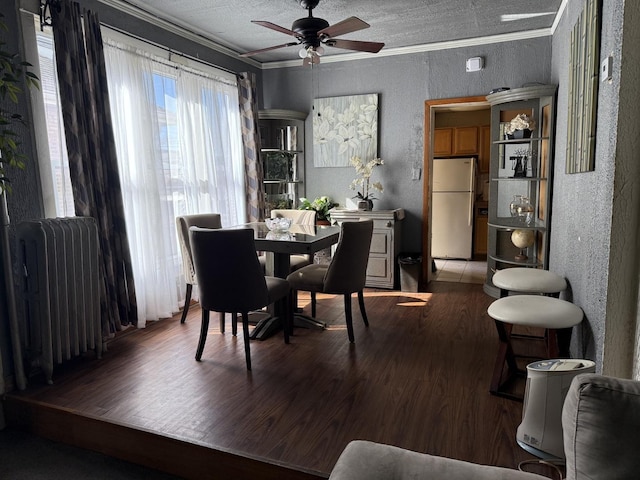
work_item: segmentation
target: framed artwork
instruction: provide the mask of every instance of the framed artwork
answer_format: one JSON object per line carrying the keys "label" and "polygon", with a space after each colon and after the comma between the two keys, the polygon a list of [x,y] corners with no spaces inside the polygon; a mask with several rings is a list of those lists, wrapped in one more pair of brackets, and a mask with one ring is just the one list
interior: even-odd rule
{"label": "framed artwork", "polygon": [[378,130],[378,94],[358,95],[315,99],[313,106],[313,155],[315,167],[351,167],[350,160],[353,156],[357,156],[366,161],[377,158]]}
{"label": "framed artwork", "polygon": [[599,0],[586,0],[586,4],[571,33],[570,42],[570,48],[567,143],[566,156],[566,173],[574,173],[594,171],[594,163],[598,86],[599,76],[599,47],[600,25]]}

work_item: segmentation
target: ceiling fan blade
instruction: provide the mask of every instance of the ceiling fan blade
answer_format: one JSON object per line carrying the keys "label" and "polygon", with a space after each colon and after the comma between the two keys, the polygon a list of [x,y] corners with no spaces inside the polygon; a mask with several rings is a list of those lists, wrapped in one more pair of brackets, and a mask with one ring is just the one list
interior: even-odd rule
{"label": "ceiling fan blade", "polygon": [[362,20],[354,16],[352,16],[342,21],[318,31],[318,35],[321,37],[325,36],[328,37],[336,37],[345,34],[368,28],[371,26]]}
{"label": "ceiling fan blade", "polygon": [[328,41],[327,40],[326,44],[333,47],[352,50],[368,52],[373,53],[377,53],[384,47],[385,43],[374,42],[360,41],[341,39],[332,39]]}
{"label": "ceiling fan blade", "polygon": [[265,21],[260,21],[252,20],[251,22],[258,25],[283,33],[288,35],[297,36],[296,32],[293,31],[289,29],[282,27],[271,22]]}
{"label": "ceiling fan blade", "polygon": [[281,48],[286,47],[297,45],[300,43],[298,42],[290,42],[288,43],[274,46],[256,50],[240,54],[241,57],[247,57],[251,56],[265,52]]}

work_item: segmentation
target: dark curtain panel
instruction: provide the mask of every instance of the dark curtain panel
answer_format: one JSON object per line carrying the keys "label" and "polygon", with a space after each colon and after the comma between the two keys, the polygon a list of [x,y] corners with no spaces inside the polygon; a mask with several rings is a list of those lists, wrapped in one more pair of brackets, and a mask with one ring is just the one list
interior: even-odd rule
{"label": "dark curtain panel", "polygon": [[105,65],[99,21],[96,14],[88,11],[81,12],[79,3],[63,0],[52,11],[52,20],[63,116],[76,215],[93,217],[97,219],[100,240],[101,306],[103,334],[109,336],[126,325],[136,324],[137,311],[130,252],[128,244],[109,103]]}
{"label": "dark curtain panel", "polygon": [[258,124],[258,111],[256,85],[256,74],[245,72],[238,75],[238,85],[241,121],[245,166],[245,174],[247,209],[247,221],[251,222],[262,221],[265,204],[264,194],[262,186],[263,176],[263,170],[259,155],[260,143]]}

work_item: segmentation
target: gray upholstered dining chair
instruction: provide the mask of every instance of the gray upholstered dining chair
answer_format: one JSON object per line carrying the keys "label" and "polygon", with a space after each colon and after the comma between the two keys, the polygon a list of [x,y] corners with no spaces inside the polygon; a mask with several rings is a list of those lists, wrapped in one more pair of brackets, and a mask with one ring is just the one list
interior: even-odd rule
{"label": "gray upholstered dining chair", "polygon": [[[196,284],[196,279],[192,253],[189,241],[189,227],[194,226],[203,228],[216,229],[222,228],[220,214],[214,213],[206,213],[180,216],[176,217],[176,225],[178,233],[179,244],[182,256],[183,270],[186,282],[186,294],[181,319],[181,323],[185,322],[189,310],[193,286]],[[221,313],[221,330],[224,331],[224,313]]]}
{"label": "gray upholstered dining chair", "polygon": [[283,313],[283,327],[285,343],[289,343],[289,333],[292,320],[291,307],[289,299],[290,289],[289,283],[284,279],[275,277],[265,276],[259,263],[255,246],[253,229],[210,230],[192,226],[189,231],[196,276],[200,292],[200,303],[202,311],[202,320],[200,337],[195,358],[200,362],[207,337],[210,311],[237,313],[241,313],[247,370],[251,370],[250,343],[248,324],[248,313],[276,302]]}
{"label": "gray upholstered dining chair", "polygon": [[373,220],[345,222],[343,221],[337,246],[329,265],[312,264],[301,268],[290,274],[287,278],[293,291],[311,291],[312,303],[312,317],[316,317],[316,292],[342,294],[344,298],[345,316],[349,341],[354,342],[352,318],[351,297],[352,293],[357,293],[361,313],[365,326],[369,325],[365,308],[363,292],[365,284],[369,253],[373,229]]}

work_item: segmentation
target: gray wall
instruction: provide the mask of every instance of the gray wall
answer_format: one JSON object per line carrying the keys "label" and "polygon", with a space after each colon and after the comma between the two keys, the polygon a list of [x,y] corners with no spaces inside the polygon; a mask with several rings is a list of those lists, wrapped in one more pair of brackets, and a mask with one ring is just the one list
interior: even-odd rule
{"label": "gray wall", "polygon": [[[422,207],[423,182],[412,180],[412,167],[415,162],[422,164],[423,146],[424,102],[433,99],[485,95],[493,88],[504,86],[515,88],[531,82],[548,83],[551,77],[551,37],[537,39],[407,55],[375,58],[350,62],[322,63],[312,69],[300,66],[263,71],[265,108],[284,108],[311,112],[312,98],[319,98],[368,93],[379,93],[379,155],[386,163],[373,175],[382,181],[385,191],[375,203],[374,209],[405,208],[407,215],[403,228],[403,250],[421,251]],[[320,195],[329,195],[344,206],[345,199],[354,195],[349,185],[354,176],[353,168],[317,168],[313,166],[311,115],[306,121],[306,196],[313,198]],[[465,73],[466,58],[482,55],[485,59],[485,70],[473,73]]]}
{"label": "gray wall", "polygon": [[550,269],[565,276],[570,284],[573,301],[584,309],[586,321],[574,334],[572,350],[574,356],[595,359],[604,373],[628,377],[632,375],[638,294],[638,230],[640,201],[639,122],[637,112],[639,88],[638,77],[639,61],[637,47],[640,41],[638,27],[640,3],[615,0],[604,1],[600,58],[610,55],[614,57],[613,79],[611,83],[599,83],[595,167],[594,172],[565,175],[567,122],[567,86],[569,55],[569,35],[582,9],[583,1],[571,0],[553,38],[552,81],[559,84],[550,262]]}

